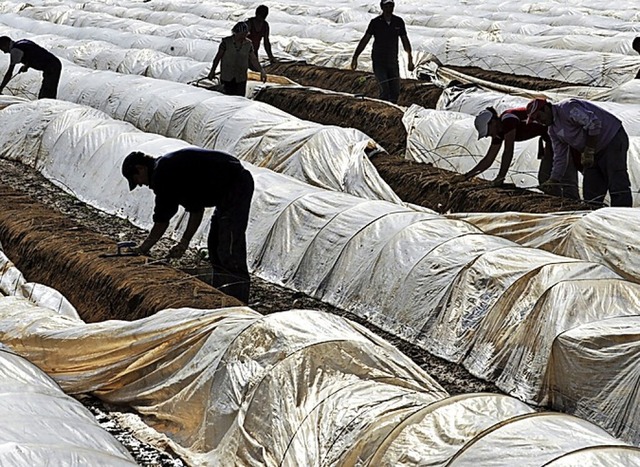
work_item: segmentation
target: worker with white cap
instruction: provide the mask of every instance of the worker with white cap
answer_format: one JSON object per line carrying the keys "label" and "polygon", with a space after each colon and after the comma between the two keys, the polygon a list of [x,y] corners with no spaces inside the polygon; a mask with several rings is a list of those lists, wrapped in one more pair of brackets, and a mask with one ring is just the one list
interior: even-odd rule
{"label": "worker with white cap", "polygon": [[[540,163],[538,174],[538,181],[541,186],[550,176],[553,154],[551,140],[544,125],[533,122],[527,122],[527,108],[513,108],[498,114],[493,107],[489,107],[478,114],[473,122],[478,133],[478,139],[491,136],[491,144],[485,156],[471,170],[464,174],[464,180],[469,179],[482,173],[491,167],[504,144],[504,148],[498,173],[492,184],[497,187],[503,184],[509,168],[513,159],[515,142],[524,141],[539,137],[538,156]],[[548,191],[552,194],[579,200],[577,169],[571,160],[567,169],[560,183]]]}

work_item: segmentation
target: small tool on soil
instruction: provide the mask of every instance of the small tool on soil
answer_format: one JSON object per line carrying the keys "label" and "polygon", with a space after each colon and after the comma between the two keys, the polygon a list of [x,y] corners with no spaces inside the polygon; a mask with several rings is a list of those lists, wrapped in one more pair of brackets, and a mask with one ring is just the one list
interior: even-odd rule
{"label": "small tool on soil", "polygon": [[118,257],[139,256],[139,253],[138,253],[132,249],[136,247],[136,243],[133,241],[123,241],[116,244],[117,249],[117,253],[108,253],[99,255],[101,258]]}

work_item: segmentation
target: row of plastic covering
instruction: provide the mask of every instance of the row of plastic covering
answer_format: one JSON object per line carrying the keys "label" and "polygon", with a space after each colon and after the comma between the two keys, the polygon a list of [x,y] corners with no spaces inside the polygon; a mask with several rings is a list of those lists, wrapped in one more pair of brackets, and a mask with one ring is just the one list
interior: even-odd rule
{"label": "row of plastic covering", "polygon": [[[636,31],[635,20],[622,13],[615,20],[608,11],[598,15],[598,9],[573,7],[568,19],[564,8],[541,7],[524,12],[517,2],[481,7],[464,3],[454,6],[448,2],[430,3],[428,12],[419,1],[406,1],[397,7],[395,12],[405,19],[418,63],[432,54],[447,65],[474,66],[504,72],[592,85],[615,86],[633,79],[640,68],[640,59],[630,47]],[[189,1],[141,3],[127,0],[116,2],[35,2],[34,6],[8,2],[2,10],[67,25],[107,27],[173,37],[207,39],[225,36],[235,22],[253,15],[254,3],[212,5]],[[378,9],[372,5],[347,2],[329,7],[308,1],[271,8],[270,17],[272,42],[277,55],[295,56],[318,65],[344,67],[349,65],[355,46]],[[404,54],[400,54],[403,76],[408,75]],[[370,67],[368,49],[363,56],[363,66]],[[634,11],[629,2],[627,13]]]}
{"label": "row of plastic covering", "polygon": [[[322,125],[302,120],[266,104],[234,96],[229,96],[192,86],[134,75],[126,75],[105,71],[91,71],[65,62],[58,93],[59,98],[92,106],[105,112],[116,119],[131,122],[142,130],[182,139],[196,145],[226,151],[241,159],[300,179],[312,184],[369,198],[403,203],[376,171],[366,154],[366,150],[378,147],[367,135],[356,129]],[[21,73],[10,82],[9,89],[14,95],[29,97],[40,85],[41,76],[36,73]]]}
{"label": "row of plastic covering", "polygon": [[[568,384],[564,379],[571,378],[589,397],[605,388],[597,378],[601,366],[596,360],[583,375],[552,368],[551,351],[557,336],[583,324],[603,322],[612,317],[636,315],[640,306],[640,286],[623,280],[611,270],[599,264],[576,260],[521,246],[500,237],[486,235],[468,223],[410,209],[384,201],[374,201],[316,188],[273,172],[247,165],[257,183],[247,232],[250,269],[263,278],[309,294],[347,310],[446,359],[464,364],[473,374],[494,381],[506,391],[528,401],[543,404],[553,400],[553,393]],[[153,154],[187,145],[183,142],[137,131],[128,124],[114,121],[96,111],[61,101],[44,101],[12,105],[0,112],[0,135],[12,143],[2,147],[1,157],[20,160],[41,170],[46,176],[98,208],[130,218],[135,224],[148,227],[153,204],[150,190],[129,191],[119,169],[123,155],[139,146]],[[639,372],[633,360],[621,355],[617,367],[606,370],[617,374],[610,380],[600,398],[593,397],[590,408],[605,428],[630,440],[638,440],[638,418],[628,418],[639,394],[626,391],[628,379]],[[584,346],[600,346],[608,352],[613,343],[597,341]],[[203,245],[206,225],[195,237]],[[609,404],[613,392],[617,395],[616,411]],[[560,381],[548,379],[558,372]],[[572,396],[580,401],[582,392]]]}
{"label": "row of plastic covering", "polygon": [[[66,395],[59,386],[38,367],[3,346],[6,341],[0,337],[0,416],[3,422],[0,428],[0,464],[4,466],[50,465],[63,466],[133,466],[138,465],[124,447],[101,427],[91,413],[76,400]],[[53,315],[65,315],[71,320],[79,319],[76,311],[60,293],[41,284],[29,283],[0,250],[0,309],[9,309],[22,306],[22,302],[35,303],[50,310]],[[28,325],[27,318],[19,326],[24,331]],[[47,355],[48,349],[44,348],[43,355]]]}
{"label": "row of plastic covering", "polygon": [[[353,322],[319,311],[294,310],[262,316],[245,307],[216,310],[172,309],[135,322],[111,321],[90,324],[20,297],[0,298],[0,340],[46,370],[69,393],[91,392],[112,403],[129,405],[137,410],[149,424],[164,433],[168,444],[193,465],[237,465],[298,466],[303,465],[438,466],[497,465],[575,465],[576,458],[595,464],[640,465],[640,449],[628,446],[586,421],[560,413],[537,413],[517,399],[497,394],[469,394],[451,397],[429,376],[395,348]],[[28,378],[46,389],[29,396],[41,410],[34,419],[42,418],[42,412],[64,411],[66,421],[55,428],[71,428],[70,433],[57,431],[52,446],[75,445],[89,437],[91,446],[100,445],[104,436],[86,421],[87,415],[63,396],[44,398],[42,392],[60,391],[54,383],[21,358],[0,351],[0,371],[3,381]],[[39,423],[29,420],[29,429],[21,432],[23,444],[43,441]],[[103,458],[88,459],[89,453],[82,453],[81,461],[71,465],[132,465],[119,458],[105,463]],[[18,431],[15,410],[2,433]],[[16,268],[1,254],[2,271]],[[51,428],[48,416],[42,425]]]}
{"label": "row of plastic covering", "polygon": [[[123,446],[99,425],[93,415],[76,400],[66,395],[55,382],[33,364],[0,345],[0,412],[3,422],[0,432],[0,464],[6,466],[33,466],[37,465],[114,467],[138,465]],[[0,296],[0,308],[9,307],[16,303],[14,299]]]}
{"label": "row of plastic covering", "polygon": [[[368,197],[400,202],[371,166],[364,154],[364,147],[372,143],[359,131],[309,124],[263,104],[236,99],[199,89],[139,78],[87,71],[82,68],[67,66],[64,73],[60,93],[65,99],[88,105],[107,112],[114,118],[127,120],[142,130],[180,138],[201,146],[227,150],[254,164],[265,166],[315,184]],[[578,227],[571,228],[572,223],[586,214],[535,216],[519,214],[464,215],[465,219],[472,222],[488,233],[502,235],[523,245],[544,248],[562,255],[601,262],[628,278],[638,281],[638,261],[633,242],[610,242],[622,232],[634,232],[639,224],[635,211],[621,215],[608,210],[589,214]],[[526,99],[478,89],[447,89],[443,94],[439,107],[466,112],[435,112],[414,106],[406,113],[405,122],[409,131],[408,157],[455,169],[457,161],[467,161],[468,168],[483,155],[489,140],[477,141],[470,115],[492,104],[499,110],[526,104]],[[529,141],[516,144],[516,156],[511,173],[512,180],[526,186],[537,185],[537,141]],[[640,122],[638,106],[598,102],[601,106],[619,116],[630,134],[636,136]],[[20,95],[38,87],[38,75],[20,75],[12,89]],[[460,148],[452,143],[462,138],[466,139],[465,149],[474,148],[472,157],[458,157]],[[640,178],[634,159],[629,158],[633,181]],[[497,170],[497,163],[487,174],[492,178]],[[206,121],[206,125],[194,123],[195,119]],[[448,159],[433,158],[437,154]]]}

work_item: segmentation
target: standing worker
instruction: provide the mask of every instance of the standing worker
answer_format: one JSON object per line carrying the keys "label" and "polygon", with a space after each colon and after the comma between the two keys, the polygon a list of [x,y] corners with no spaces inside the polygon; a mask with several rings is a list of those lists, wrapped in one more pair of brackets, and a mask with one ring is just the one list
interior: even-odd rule
{"label": "standing worker", "polygon": [[[527,111],[525,107],[509,109],[499,115],[492,106],[477,114],[474,123],[480,139],[486,137],[491,137],[491,144],[484,158],[463,176],[462,180],[467,180],[484,172],[493,164],[503,144],[504,148],[497,177],[491,182],[495,186],[502,186],[513,158],[515,142],[524,141],[535,138],[539,138],[538,155],[540,162],[538,173],[538,184],[543,185],[550,177],[553,159],[552,143],[545,126],[534,122],[527,122]],[[559,184],[559,190],[551,194],[573,199],[579,199],[577,168],[570,157],[568,167]]]}
{"label": "standing worker", "polygon": [[223,93],[229,95],[245,96],[246,92],[247,76],[247,72],[250,64],[261,73],[261,79],[264,83],[267,77],[265,72],[258,60],[252,44],[247,37],[249,32],[249,28],[246,22],[239,22],[232,29],[232,35],[222,39],[217,53],[213,61],[212,67],[208,75],[208,79],[213,79],[215,71],[220,63],[220,80],[223,85]]}
{"label": "standing worker", "polygon": [[10,64],[0,86],[0,94],[13,76],[14,67],[19,63],[23,64],[18,73],[26,72],[30,68],[43,72],[43,81],[38,95],[38,99],[45,98],[56,98],[62,67],[60,60],[54,55],[32,41],[25,39],[14,41],[8,36],[0,36],[0,50],[10,54]]}
{"label": "standing worker", "polygon": [[248,19],[247,23],[249,27],[249,31],[248,38],[252,44],[257,57],[262,40],[264,40],[264,48],[267,54],[270,63],[275,63],[277,60],[273,57],[269,36],[270,29],[268,21],[266,21],[269,11],[268,7],[264,5],[260,5],[256,9],[254,17]]}
{"label": "standing worker", "polygon": [[627,156],[629,141],[627,134],[618,118],[601,108],[587,101],[571,98],[552,104],[544,99],[534,99],[527,104],[528,122],[534,121],[547,126],[554,150],[553,166],[550,177],[543,185],[557,184],[564,175],[569,163],[571,148],[579,152],[583,169],[583,197],[585,201],[602,204],[608,190],[612,206],[621,207],[632,207],[632,198],[629,175],[627,169]]}
{"label": "standing worker", "polygon": [[351,64],[351,69],[356,71],[359,57],[372,37],[374,37],[372,56],[373,71],[380,87],[380,99],[397,104],[400,92],[400,77],[398,59],[398,39],[399,37],[408,56],[408,70],[413,72],[414,68],[411,46],[408,38],[404,21],[399,17],[393,14],[394,6],[394,0],[382,0],[380,4],[382,14],[371,20],[364,35],[358,44],[353,56]]}
{"label": "standing worker", "polygon": [[148,236],[138,248],[140,253],[147,254],[167,230],[170,220],[177,212],[180,204],[189,214],[187,225],[180,241],[169,251],[169,257],[180,258],[185,253],[193,236],[200,225],[206,207],[215,207],[211,222],[208,240],[209,258],[213,268],[212,285],[247,304],[250,290],[250,279],[246,259],[246,231],[254,184],[251,174],[243,167],[238,159],[224,152],[195,148],[185,148],[167,154],[157,159],[140,152],[132,152],[123,161],[122,174],[128,180],[130,191],[145,184],[155,192],[154,224]]}

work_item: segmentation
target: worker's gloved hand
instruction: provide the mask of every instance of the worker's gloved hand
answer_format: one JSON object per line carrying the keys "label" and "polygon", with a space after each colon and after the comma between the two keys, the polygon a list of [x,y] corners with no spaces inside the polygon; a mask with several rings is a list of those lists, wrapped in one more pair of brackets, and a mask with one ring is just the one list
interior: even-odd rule
{"label": "worker's gloved hand", "polygon": [[560,181],[552,179],[549,179],[537,187],[546,194],[554,196],[558,196],[561,190],[560,187]]}
{"label": "worker's gloved hand", "polygon": [[264,69],[261,69],[261,80],[264,84],[267,80],[267,75]]}
{"label": "worker's gloved hand", "polygon": [[18,73],[24,73],[24,72],[28,71],[29,67],[26,65],[24,65],[19,69]]}
{"label": "worker's gloved hand", "polygon": [[357,69],[358,61],[356,58],[353,58],[350,66],[352,71]]}
{"label": "worker's gloved hand", "polygon": [[182,257],[186,251],[189,245],[185,245],[181,243],[178,243],[171,248],[167,256],[170,258],[175,258],[177,259]]}
{"label": "worker's gloved hand", "polygon": [[591,147],[586,147],[581,155],[581,163],[584,169],[585,168],[590,168],[594,166],[595,160],[595,149]]}

